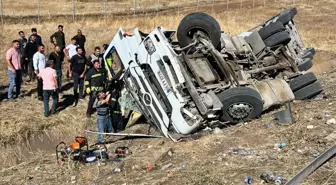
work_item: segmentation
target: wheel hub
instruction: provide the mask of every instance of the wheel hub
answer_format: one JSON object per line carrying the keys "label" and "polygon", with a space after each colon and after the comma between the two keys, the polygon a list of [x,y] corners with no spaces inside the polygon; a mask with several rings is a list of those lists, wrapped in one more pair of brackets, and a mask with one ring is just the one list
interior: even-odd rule
{"label": "wheel hub", "polygon": [[244,103],[239,103],[235,104],[232,104],[227,110],[227,111],[230,116],[231,117],[238,120],[241,120],[248,117],[253,109],[251,105]]}

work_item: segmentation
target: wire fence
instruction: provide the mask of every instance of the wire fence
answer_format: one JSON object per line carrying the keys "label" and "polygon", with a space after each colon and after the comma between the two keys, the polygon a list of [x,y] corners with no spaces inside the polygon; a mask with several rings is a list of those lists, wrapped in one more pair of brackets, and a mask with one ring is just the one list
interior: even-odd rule
{"label": "wire fence", "polygon": [[185,11],[207,11],[214,12],[223,11],[231,9],[238,9],[267,7],[278,4],[288,5],[295,5],[299,3],[307,3],[317,0],[196,0],[192,1],[180,0],[126,0],[117,2],[110,0],[71,0],[73,1],[65,0],[54,1],[46,0],[34,0],[30,1],[20,0],[15,1],[9,0],[0,0],[0,14],[2,25],[14,18],[20,19],[21,18],[35,18],[38,24],[39,23],[44,20],[52,19],[56,17],[60,17],[70,19],[75,22],[79,17],[92,16],[99,16],[105,19],[112,16],[127,15],[131,15],[135,16],[140,15],[156,15],[173,13],[171,14],[179,14]]}

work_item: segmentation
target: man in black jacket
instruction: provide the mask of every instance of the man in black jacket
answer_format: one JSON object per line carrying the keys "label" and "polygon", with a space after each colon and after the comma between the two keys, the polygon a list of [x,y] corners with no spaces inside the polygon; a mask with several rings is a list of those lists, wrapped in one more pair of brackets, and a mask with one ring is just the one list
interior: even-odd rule
{"label": "man in black jacket", "polygon": [[103,68],[101,68],[100,63],[98,59],[97,59],[92,62],[93,64],[93,68],[90,69],[86,75],[84,84],[86,89],[86,93],[90,95],[87,111],[87,117],[90,118],[92,113],[93,113],[93,105],[96,99],[96,93],[100,91],[104,91],[105,84],[107,77],[107,73],[105,69]]}
{"label": "man in black jacket", "polygon": [[76,44],[80,47],[81,47],[83,51],[83,55],[85,56],[86,52],[85,47],[86,37],[83,35],[81,30],[79,29],[78,28],[77,35],[76,34],[73,38],[77,39],[76,40]]}
{"label": "man in black jacket", "polygon": [[[35,43],[37,47],[41,45],[42,45],[42,40],[41,35],[40,37],[37,33],[37,29],[36,28],[32,28],[31,31],[32,31],[32,35],[31,36],[35,35],[34,36],[36,37],[35,42]],[[30,39],[29,40],[30,42]]]}
{"label": "man in black jacket", "polygon": [[[69,73],[69,77],[71,78],[72,76],[74,83],[74,93],[75,99],[74,106],[76,106],[78,101],[78,99],[84,99],[83,93],[84,91],[84,78],[85,76],[87,59],[86,58],[83,54],[83,50],[81,47],[77,47],[77,54],[73,56],[70,60]],[[77,89],[79,88],[79,94],[77,90]]]}
{"label": "man in black jacket", "polygon": [[[50,40],[51,42],[54,46],[58,45],[60,48],[62,52],[65,47],[66,43],[65,42],[65,36],[63,30],[63,25],[58,25],[58,31],[54,33],[54,34],[50,36]],[[55,38],[55,42],[54,40]]]}
{"label": "man in black jacket", "polygon": [[33,57],[36,52],[37,52],[38,48],[36,44],[36,39],[35,35],[31,35],[29,39],[29,42],[27,43],[25,48],[24,51],[25,60],[29,61],[28,62],[28,75],[30,79],[31,80],[35,80],[35,76],[33,64]]}
{"label": "man in black jacket", "polygon": [[20,38],[18,39],[20,44],[20,48],[19,50],[21,54],[21,64],[23,72],[23,75],[26,76],[28,72],[28,60],[24,60],[27,58],[24,56],[25,52],[26,51],[24,51],[28,41],[25,37],[25,35],[23,31],[19,31]]}
{"label": "man in black jacket", "polygon": [[62,66],[64,57],[63,56],[61,51],[62,51],[60,46],[56,45],[55,48],[55,50],[49,54],[49,58],[48,59],[53,61],[53,65],[55,70],[56,70],[57,77],[57,81],[59,90],[59,93],[62,93]]}

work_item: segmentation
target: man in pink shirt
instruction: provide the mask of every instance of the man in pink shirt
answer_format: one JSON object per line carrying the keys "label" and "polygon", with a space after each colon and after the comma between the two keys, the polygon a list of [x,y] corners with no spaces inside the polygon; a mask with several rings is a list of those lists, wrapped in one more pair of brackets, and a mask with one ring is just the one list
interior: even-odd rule
{"label": "man in pink shirt", "polygon": [[49,113],[49,101],[51,95],[53,101],[52,103],[51,114],[53,114],[56,112],[56,108],[58,101],[58,87],[56,70],[53,69],[53,63],[51,62],[47,62],[46,67],[45,69],[41,70],[39,74],[38,73],[38,77],[42,79],[43,83],[43,94],[44,110],[44,114],[47,118],[50,114]]}
{"label": "man in pink shirt", "polygon": [[14,86],[16,86],[16,98],[20,95],[21,83],[22,79],[21,62],[21,55],[19,51],[20,45],[19,41],[18,40],[14,40],[13,42],[12,40],[12,48],[9,49],[6,54],[6,61],[8,65],[8,72],[10,80],[10,82],[8,92],[8,99],[12,100],[13,98],[12,94],[13,92]]}

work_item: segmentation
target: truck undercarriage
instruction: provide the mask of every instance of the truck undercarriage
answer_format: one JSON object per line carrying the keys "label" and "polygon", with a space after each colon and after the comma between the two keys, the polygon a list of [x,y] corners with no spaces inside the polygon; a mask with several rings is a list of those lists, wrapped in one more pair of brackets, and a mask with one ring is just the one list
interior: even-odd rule
{"label": "truck undercarriage", "polygon": [[[217,21],[209,15],[204,13],[193,13],[184,17],[180,23],[177,31],[169,31],[159,26],[147,35],[136,28],[130,36],[121,29],[116,34],[104,56],[108,71],[112,74],[122,72],[126,90],[130,92],[141,112],[148,120],[157,126],[164,136],[176,139],[178,135],[186,135],[206,126],[214,127],[229,123],[236,123],[249,120],[260,116],[264,110],[276,105],[280,105],[295,99],[307,99],[315,96],[323,91],[314,74],[306,71],[312,66],[313,49],[305,48],[293,20],[297,10],[293,8],[283,12],[250,31],[236,36],[231,36],[222,31]],[[173,40],[174,33],[177,33],[177,41]]]}

